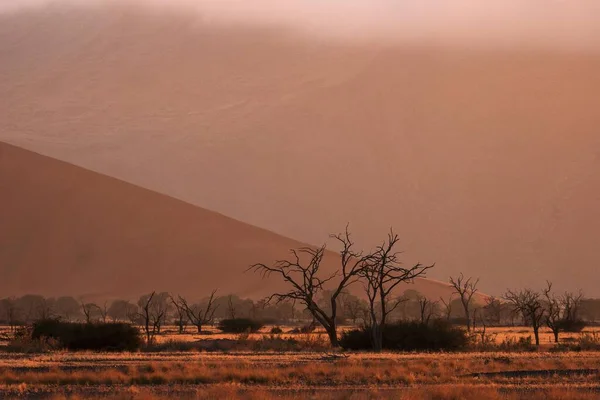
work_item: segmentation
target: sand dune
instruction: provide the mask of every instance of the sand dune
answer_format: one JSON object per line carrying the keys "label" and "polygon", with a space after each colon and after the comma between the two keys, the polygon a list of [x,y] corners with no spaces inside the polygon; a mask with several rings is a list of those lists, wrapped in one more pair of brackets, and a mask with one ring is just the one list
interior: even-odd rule
{"label": "sand dune", "polygon": [[[600,221],[600,114],[597,107],[600,90],[600,55],[594,51],[540,48],[450,47],[432,45],[334,41],[303,37],[274,26],[223,26],[186,14],[148,12],[115,6],[83,8],[71,6],[38,8],[0,15],[0,139],[192,203],[309,243],[322,243],[329,232],[351,222],[359,240],[372,245],[393,224],[405,240],[406,261],[436,261],[439,267],[431,275],[441,280],[460,271],[481,277],[483,289],[496,294],[510,286],[541,286],[546,278],[555,281],[559,288],[582,288],[590,295],[600,295],[597,284],[600,255],[596,250]],[[141,246],[151,233],[137,232],[133,239]]]}
{"label": "sand dune", "polygon": [[[0,233],[0,292],[3,296],[30,293],[50,295],[82,295],[93,298],[133,298],[153,290],[165,290],[196,298],[203,297],[215,287],[222,294],[233,293],[255,298],[266,296],[281,286],[281,281],[263,278],[245,270],[254,262],[270,262],[287,256],[289,249],[304,245],[296,241],[136,186],[0,142],[0,219],[2,226]],[[426,280],[419,280],[413,285],[405,285],[402,289],[415,289],[434,298],[440,295],[450,295],[448,285]],[[325,269],[332,271],[338,259],[331,252],[326,259]]]}

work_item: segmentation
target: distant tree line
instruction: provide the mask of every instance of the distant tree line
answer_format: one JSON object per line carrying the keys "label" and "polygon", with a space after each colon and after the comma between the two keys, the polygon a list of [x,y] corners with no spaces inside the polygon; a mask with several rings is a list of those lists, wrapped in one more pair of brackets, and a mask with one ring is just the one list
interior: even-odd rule
{"label": "distant tree line", "polygon": [[325,329],[333,346],[339,346],[339,325],[361,326],[370,336],[373,347],[377,352],[382,349],[385,328],[390,323],[400,321],[429,325],[441,320],[450,324],[464,326],[469,331],[485,329],[492,326],[510,326],[525,325],[531,327],[537,344],[541,327],[549,327],[558,343],[560,332],[581,330],[585,324],[598,324],[600,320],[600,299],[589,299],[579,292],[556,293],[549,281],[542,290],[523,289],[506,291],[500,298],[478,294],[479,279],[461,275],[449,278],[450,296],[431,299],[412,288],[401,290],[401,283],[410,283],[435,266],[419,264],[404,266],[396,249],[399,239],[392,231],[380,245],[367,252],[358,250],[347,228],[345,232],[331,236],[339,245],[339,268],[335,271],[324,271],[321,267],[327,246],[313,248],[307,247],[291,250],[291,259],[277,261],[271,265],[255,264],[249,269],[265,275],[278,276],[286,285],[287,289],[260,300],[242,298],[233,294],[218,296],[216,290],[196,299],[189,299],[179,295],[155,291],[142,296],[135,302],[123,299],[101,302],[90,302],[68,296],[48,297],[29,295],[0,299],[0,323],[14,328],[40,320],[57,319],[62,321],[88,323],[127,322],[141,327],[148,344],[168,325],[175,325],[179,333],[191,332],[202,333],[206,326],[225,319],[244,319],[278,325],[303,325],[302,331],[309,331],[320,325]]}

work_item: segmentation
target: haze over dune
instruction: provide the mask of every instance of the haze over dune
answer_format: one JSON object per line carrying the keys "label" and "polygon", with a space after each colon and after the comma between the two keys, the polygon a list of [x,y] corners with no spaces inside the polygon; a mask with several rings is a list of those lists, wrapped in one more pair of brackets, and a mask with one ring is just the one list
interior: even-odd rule
{"label": "haze over dune", "polygon": [[[0,233],[0,291],[6,296],[33,293],[48,295],[83,295],[89,298],[136,298],[153,290],[169,291],[198,299],[207,295],[216,287],[221,295],[232,293],[259,299],[285,287],[278,279],[263,279],[260,275],[244,271],[255,262],[269,262],[289,256],[288,250],[304,244],[227,217],[142,188],[0,142],[0,220],[3,224]],[[450,288],[444,284],[420,279],[413,285],[402,285],[401,290],[412,289],[434,298],[450,295]],[[337,265],[338,259],[330,253],[325,259],[323,268],[331,272]]]}
{"label": "haze over dune", "polygon": [[[251,10],[247,2],[178,2],[178,8],[165,9],[164,2],[154,1],[152,7],[125,6],[110,2],[29,2],[13,2],[0,17],[0,140],[4,141],[154,190],[305,242],[317,244],[350,221],[358,239],[368,246],[380,240],[391,225],[402,235],[407,263],[436,261],[438,266],[430,275],[443,280],[459,272],[482,277],[482,289],[493,294],[514,286],[540,286],[548,278],[564,289],[582,288],[588,295],[599,295],[597,238],[600,227],[600,61],[598,1],[565,2],[527,1],[490,2],[487,11],[473,1],[457,2],[471,11],[443,16],[448,7],[437,1],[439,13],[407,1],[402,12],[389,13],[394,2],[381,1],[341,6],[335,0],[302,8],[299,2],[260,2]],[[324,23],[334,10],[342,10],[331,29]]]}

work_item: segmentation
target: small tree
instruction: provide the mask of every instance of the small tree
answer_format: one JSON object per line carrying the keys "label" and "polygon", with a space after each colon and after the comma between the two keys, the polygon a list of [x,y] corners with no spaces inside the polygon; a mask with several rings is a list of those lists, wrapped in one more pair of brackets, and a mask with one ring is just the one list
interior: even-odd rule
{"label": "small tree", "polygon": [[160,333],[161,327],[168,313],[167,293],[156,294],[154,290],[151,294],[142,296],[137,303],[141,311],[137,315],[137,319],[141,320],[146,337],[147,346],[153,344],[155,336]]}
{"label": "small tree", "polygon": [[512,304],[514,310],[522,315],[524,321],[529,324],[533,328],[536,345],[539,346],[540,342],[539,337],[539,330],[543,321],[546,312],[541,294],[530,289],[526,289],[518,291],[507,291],[504,298]]}
{"label": "small tree", "polygon": [[187,317],[186,311],[181,302],[177,300],[172,296],[170,296],[170,300],[175,310],[176,324],[177,325],[179,334],[183,334],[185,331],[185,326],[186,328],[188,318]]}
{"label": "small tree", "polygon": [[229,317],[231,319],[235,319],[236,317],[236,307],[233,301],[233,296],[231,295],[229,295],[227,299],[227,305]]}
{"label": "small tree", "polygon": [[424,276],[427,270],[434,267],[434,265],[424,266],[420,262],[409,268],[402,267],[399,258],[400,253],[394,250],[399,241],[399,237],[391,230],[386,240],[368,257],[365,267],[361,269],[361,273],[365,280],[365,288],[368,299],[369,309],[369,327],[372,338],[373,350],[377,352],[381,351],[383,347],[383,332],[389,315],[405,300],[401,297],[397,297],[395,301],[392,300],[392,292],[399,284],[413,282],[415,278]]}
{"label": "small tree", "polygon": [[546,314],[545,312],[544,320],[546,324],[551,330],[553,334],[555,343],[559,343],[559,336],[562,324],[562,314],[561,305],[559,300],[552,292],[552,283],[547,280],[547,287],[543,289],[543,294],[545,298]]}
{"label": "small tree", "polygon": [[481,318],[483,318],[487,321],[491,322],[492,324],[497,326],[501,325],[503,306],[502,302],[497,298],[493,296],[488,296],[485,301],[486,303],[483,308],[483,314]]}
{"label": "small tree", "polygon": [[0,304],[2,309],[4,313],[4,316],[10,328],[10,331],[13,332],[16,330],[16,327],[20,317],[20,311],[17,305],[17,303],[14,297],[10,297],[1,300]]}
{"label": "small tree", "polygon": [[471,311],[473,298],[477,291],[478,291],[477,286],[479,282],[479,279],[473,280],[472,276],[466,279],[462,273],[456,278],[450,277],[450,283],[454,290],[454,293],[458,294],[461,303],[464,311],[467,324],[467,331],[471,330],[472,319],[472,315]]}
{"label": "small tree", "polygon": [[180,307],[182,307],[186,314],[189,320],[192,325],[196,326],[198,334],[202,332],[202,328],[203,326],[212,322],[214,317],[215,312],[218,307],[215,307],[214,304],[215,294],[217,290],[213,290],[207,302],[205,308],[200,304],[189,306],[185,298],[179,296],[178,300]]}
{"label": "small tree", "polygon": [[444,316],[446,320],[446,321],[450,321],[451,317],[452,317],[453,305],[453,295],[450,295],[450,296],[447,300],[442,297],[440,297],[440,302],[442,303]]}
{"label": "small tree", "polygon": [[419,305],[420,315],[420,322],[423,324],[429,324],[432,317],[434,317],[437,311],[438,302],[429,300],[426,296],[419,296],[417,299]]}
{"label": "small tree", "polygon": [[81,310],[85,318],[85,322],[88,324],[92,323],[96,315],[99,308],[95,303],[87,303],[81,302]]}

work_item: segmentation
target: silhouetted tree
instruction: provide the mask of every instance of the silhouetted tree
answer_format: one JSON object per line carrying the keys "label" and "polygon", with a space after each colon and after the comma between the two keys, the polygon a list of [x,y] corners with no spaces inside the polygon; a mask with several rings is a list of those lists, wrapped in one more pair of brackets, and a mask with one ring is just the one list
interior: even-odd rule
{"label": "silhouetted tree", "polygon": [[390,230],[387,240],[381,245],[376,248],[375,252],[367,256],[365,267],[359,271],[365,279],[365,287],[369,305],[369,327],[371,331],[373,349],[378,352],[382,350],[383,342],[383,333],[389,314],[394,311],[404,299],[400,297],[391,302],[392,291],[401,283],[412,282],[414,279],[425,275],[426,271],[435,265],[425,266],[419,263],[409,268],[403,267],[399,260],[400,253],[394,250],[399,241],[399,236]]}
{"label": "silhouetted tree", "polygon": [[88,324],[92,323],[95,317],[97,316],[99,308],[95,303],[84,303],[82,300],[81,305],[81,310],[85,318],[85,322]]}
{"label": "silhouetted tree", "polygon": [[10,298],[5,298],[0,301],[0,307],[3,314],[3,318],[9,326],[11,331],[15,331],[21,313],[18,307],[16,299],[13,297],[8,297]]}
{"label": "silhouetted tree", "polygon": [[[252,265],[250,269],[260,273],[264,276],[276,275],[289,285],[289,291],[273,294],[268,298],[268,302],[275,300],[279,302],[286,300],[298,301],[303,304],[315,320],[324,327],[328,335],[332,347],[338,347],[337,326],[338,307],[337,300],[341,293],[350,285],[358,281],[370,255],[365,256],[360,252],[354,251],[354,243],[347,227],[344,233],[330,236],[341,244],[340,257],[341,265],[339,270],[329,275],[322,276],[320,269],[322,260],[326,250],[326,245],[316,248],[303,247],[297,250],[291,250],[292,260],[279,260],[272,267],[261,263]],[[332,286],[328,310],[324,310],[317,302],[327,284]],[[337,278],[337,284],[333,282]]]}
{"label": "silhouetted tree", "polygon": [[458,294],[464,311],[467,324],[467,330],[470,331],[472,322],[472,315],[471,311],[473,298],[477,291],[478,291],[477,286],[479,282],[479,279],[473,280],[472,276],[466,279],[462,273],[456,278],[450,277],[450,283],[454,290],[454,293]]}
{"label": "silhouetted tree", "polygon": [[183,306],[180,301],[176,300],[173,296],[170,296],[170,300],[175,310],[175,314],[176,318],[175,323],[178,328],[179,335],[185,333],[185,328],[187,324],[187,320],[188,320],[185,308]]}
{"label": "silhouetted tree", "polygon": [[444,315],[445,319],[448,321],[450,320],[452,316],[453,306],[453,297],[451,294],[450,296],[447,300],[442,297],[440,297],[440,302],[442,303]]}
{"label": "silhouetted tree", "polygon": [[524,321],[529,324],[533,328],[536,345],[539,346],[540,342],[539,337],[539,330],[543,321],[546,310],[544,306],[543,299],[541,294],[530,289],[525,289],[518,291],[507,291],[504,298],[512,304],[514,310],[522,315]]}
{"label": "silhouetted tree", "polygon": [[417,300],[419,305],[420,315],[420,322],[423,324],[429,324],[431,318],[435,316],[437,309],[438,302],[429,300],[426,296],[420,296]]}
{"label": "silhouetted tree", "polygon": [[179,304],[185,311],[189,321],[192,325],[196,326],[198,333],[201,333],[203,326],[212,322],[214,317],[215,312],[218,307],[214,307],[215,294],[217,290],[213,290],[205,306],[198,304],[189,306],[185,298],[179,296],[178,300]]}
{"label": "silhouetted tree", "polygon": [[482,318],[497,326],[501,325],[503,306],[502,302],[497,298],[493,296],[486,297],[486,303],[483,308],[483,313]]}
{"label": "silhouetted tree", "polygon": [[141,320],[146,337],[146,341],[148,345],[151,345],[154,341],[156,334],[160,334],[161,327],[166,317],[168,310],[168,305],[167,301],[168,297],[168,293],[164,293],[157,294],[153,291],[151,294],[140,297],[138,304],[141,310],[138,314],[139,319]]}

